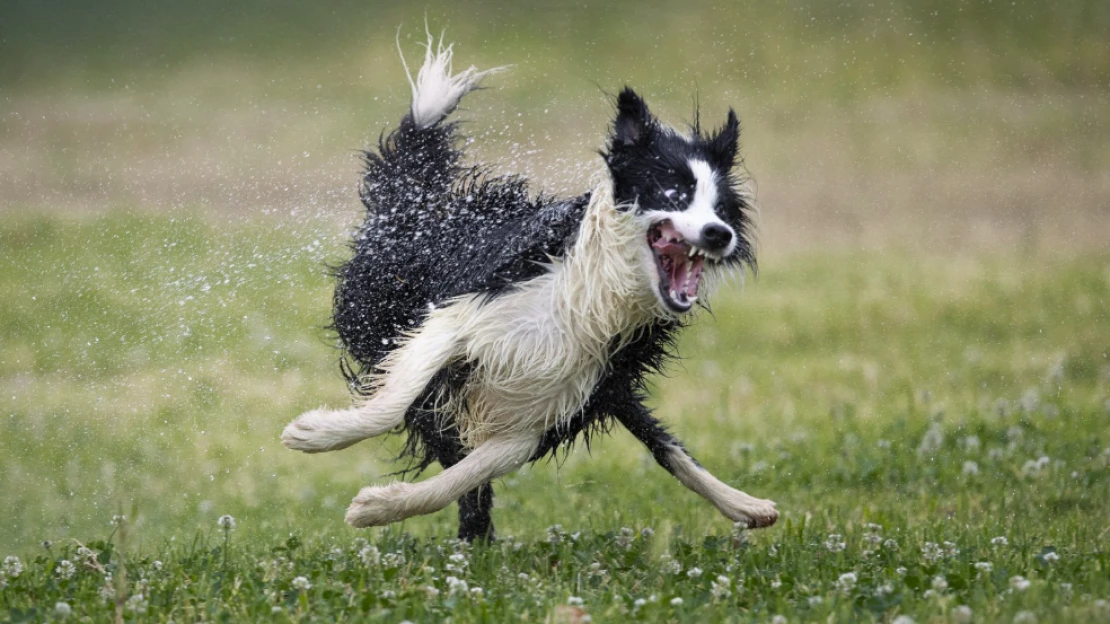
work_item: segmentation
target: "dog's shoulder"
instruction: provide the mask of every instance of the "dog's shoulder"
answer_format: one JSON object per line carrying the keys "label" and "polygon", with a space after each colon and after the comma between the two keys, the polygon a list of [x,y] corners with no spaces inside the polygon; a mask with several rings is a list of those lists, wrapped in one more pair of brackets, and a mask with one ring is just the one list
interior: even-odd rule
{"label": "dog's shoulder", "polygon": [[541,197],[533,202],[530,210],[476,229],[468,253],[459,254],[455,259],[456,263],[445,277],[451,284],[444,290],[452,296],[471,294],[497,295],[520,283],[544,274],[552,258],[562,258],[575,241],[589,200],[589,194],[565,200],[553,200]]}

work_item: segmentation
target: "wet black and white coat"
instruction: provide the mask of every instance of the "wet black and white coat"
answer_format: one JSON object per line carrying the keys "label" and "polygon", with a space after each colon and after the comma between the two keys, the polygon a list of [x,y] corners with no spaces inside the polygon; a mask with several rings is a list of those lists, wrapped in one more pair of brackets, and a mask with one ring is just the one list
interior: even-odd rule
{"label": "wet black and white coat", "polygon": [[748,198],[735,174],[739,125],[731,109],[723,128],[711,134],[695,127],[685,134],[657,122],[637,93],[626,87],[618,96],[616,117],[604,152],[609,177],[584,196],[564,200],[531,196],[523,179],[489,176],[480,167],[462,166],[455,125],[445,120],[462,98],[495,70],[451,73],[452,50],[429,40],[424,62],[412,84],[412,105],[397,129],[379,141],[377,153],[368,153],[360,196],[367,209],[366,221],[353,243],[353,257],[338,269],[333,325],[347,353],[344,369],[358,392],[353,408],[308,411],[286,427],[281,438],[286,447],[310,453],[336,450],[399,429],[408,434],[407,452],[421,469],[438,460],[445,470],[430,479],[363,488],[350,505],[345,520],[356,527],[383,525],[459,503],[460,539],[493,537],[491,481],[619,421],[648,448],[660,465],[732,520],[765,527],[778,519],[774,503],[753,497],[723,483],[698,464],[644,405],[645,379],[673,356],[673,341],[688,315],[727,273],[754,266]]}

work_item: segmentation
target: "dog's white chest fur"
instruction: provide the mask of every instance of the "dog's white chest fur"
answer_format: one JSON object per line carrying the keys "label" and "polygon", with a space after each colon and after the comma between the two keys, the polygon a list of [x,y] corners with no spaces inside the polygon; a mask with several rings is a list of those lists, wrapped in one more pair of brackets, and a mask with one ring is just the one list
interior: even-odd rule
{"label": "dog's white chest fur", "polygon": [[632,215],[616,210],[607,187],[595,192],[585,214],[578,240],[563,260],[554,260],[549,271],[488,302],[477,296],[465,297],[431,313],[419,333],[439,332],[459,346],[452,360],[469,364],[471,373],[461,393],[440,397],[440,408],[454,415],[464,444],[473,449],[495,433],[538,431],[563,423],[581,409],[603,374],[613,345],[630,339],[654,316],[657,302],[641,265],[652,261],[643,236],[643,228]]}

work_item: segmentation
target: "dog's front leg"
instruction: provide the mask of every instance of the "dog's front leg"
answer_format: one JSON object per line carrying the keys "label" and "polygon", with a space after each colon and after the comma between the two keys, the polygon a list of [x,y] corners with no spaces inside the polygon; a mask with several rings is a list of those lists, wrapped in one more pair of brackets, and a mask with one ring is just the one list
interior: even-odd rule
{"label": "dog's front leg", "polygon": [[397,482],[389,485],[364,488],[353,500],[346,514],[346,523],[356,527],[380,526],[414,516],[431,513],[440,510],[469,492],[491,480],[505,475],[523,465],[536,450],[539,440],[537,436],[518,434],[492,438],[479,446],[459,462],[434,477],[415,483]]}
{"label": "dog's front leg", "polygon": [[767,527],[774,524],[779,517],[774,502],[753,497],[722,482],[694,460],[678,440],[668,433],[664,426],[642,405],[636,404],[622,409],[615,415],[622,424],[651,451],[657,462],[684,485],[709,501],[727,517],[735,522],[745,522],[749,528]]}
{"label": "dog's front leg", "polygon": [[365,439],[386,433],[403,423],[406,411],[420,395],[436,373],[458,353],[457,327],[452,323],[450,317],[429,316],[419,331],[387,356],[379,367],[382,371],[377,388],[371,396],[362,403],[348,409],[338,410],[318,409],[304,413],[287,426],[282,434],[282,444],[291,449],[312,453],[343,449]]}

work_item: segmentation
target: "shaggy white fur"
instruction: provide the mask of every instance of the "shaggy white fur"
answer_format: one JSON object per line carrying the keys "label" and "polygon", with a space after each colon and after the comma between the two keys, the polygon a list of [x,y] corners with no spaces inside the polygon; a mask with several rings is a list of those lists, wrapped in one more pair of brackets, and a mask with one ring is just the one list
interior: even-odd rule
{"label": "shaggy white fur", "polygon": [[455,359],[470,363],[474,369],[459,396],[441,398],[440,410],[453,414],[465,446],[473,449],[495,435],[520,434],[539,436],[543,431],[572,417],[582,406],[602,375],[612,341],[626,342],[660,311],[653,281],[653,261],[645,239],[646,226],[630,211],[617,210],[607,184],[595,189],[576,242],[563,260],[553,259],[548,272],[489,302],[477,296],[465,296],[431,312],[420,327],[382,361],[378,372],[367,380],[370,397],[351,409],[333,411],[322,409],[307,412],[286,427],[281,440],[289,448],[310,452],[336,450],[388,431],[401,424],[405,413],[437,371]]}
{"label": "shaggy white fur", "polygon": [[411,110],[414,121],[419,128],[428,128],[441,120],[454,110],[463,96],[477,88],[486,76],[503,71],[507,67],[499,67],[479,72],[473,65],[459,74],[452,74],[453,43],[444,47],[443,38],[437,44],[433,35],[428,31],[425,45],[425,60],[414,79],[405,59],[398,39],[398,51],[412,90],[412,99]]}

